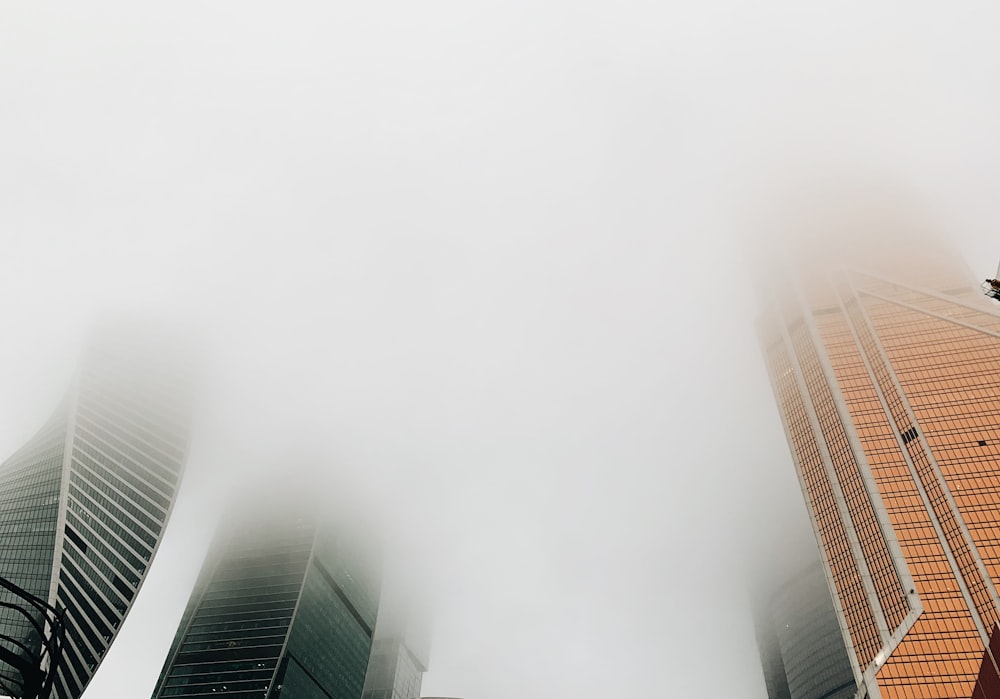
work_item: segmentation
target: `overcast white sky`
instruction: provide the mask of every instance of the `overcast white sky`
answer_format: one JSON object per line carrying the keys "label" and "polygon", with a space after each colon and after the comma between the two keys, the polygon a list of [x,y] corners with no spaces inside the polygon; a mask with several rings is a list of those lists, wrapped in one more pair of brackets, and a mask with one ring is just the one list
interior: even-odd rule
{"label": "overcast white sky", "polygon": [[193,446],[185,492],[143,593],[86,697],[148,697],[198,567],[220,483],[292,441],[325,442],[324,473],[379,496],[377,506],[423,566],[437,594],[435,644],[424,693],[480,699],[635,696],[764,697],[740,577],[746,555],[772,555],[769,536],[801,518],[801,505],[754,336],[755,305],[743,259],[798,174],[832,172],[905,189],[943,226],[979,278],[993,272],[997,256],[1000,171],[1000,12],[993,3],[769,2],[385,2],[359,3],[25,3],[0,6],[0,454],[9,454],[42,424],[66,387],[84,335],[95,319],[124,312],[185,320],[213,354],[211,429]]}

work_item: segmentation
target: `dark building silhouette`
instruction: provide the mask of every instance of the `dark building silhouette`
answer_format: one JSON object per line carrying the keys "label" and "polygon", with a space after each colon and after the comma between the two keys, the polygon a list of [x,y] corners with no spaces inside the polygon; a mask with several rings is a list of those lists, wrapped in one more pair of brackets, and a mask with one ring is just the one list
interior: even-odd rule
{"label": "dark building silhouette", "polygon": [[156,688],[153,697],[229,697],[243,699],[360,699],[367,667],[378,608],[379,574],[357,532],[345,523],[319,515],[319,508],[268,495],[239,501],[224,519],[184,614]]}
{"label": "dark building silhouette", "polygon": [[854,696],[857,686],[829,590],[821,567],[817,562],[783,584],[775,593],[757,620],[758,634],[770,640],[769,645],[761,647],[762,663],[764,667],[770,699],[847,699]]}
{"label": "dark building silhouette", "polygon": [[989,645],[984,651],[979,672],[971,699],[1000,699],[1000,626],[994,626]]}
{"label": "dark building silhouette", "polygon": [[763,601],[754,605],[754,621],[756,638],[767,695],[769,699],[791,699],[790,692],[779,640],[770,612],[769,601]]}

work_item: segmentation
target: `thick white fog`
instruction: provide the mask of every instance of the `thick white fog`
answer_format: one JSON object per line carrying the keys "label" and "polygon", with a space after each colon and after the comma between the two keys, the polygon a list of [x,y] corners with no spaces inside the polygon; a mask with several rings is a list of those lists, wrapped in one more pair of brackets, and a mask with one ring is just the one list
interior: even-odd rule
{"label": "thick white fog", "polygon": [[1000,129],[998,10],[987,3],[604,2],[431,2],[423,3],[6,4],[0,17],[0,459],[31,437],[64,395],[88,329],[106,317],[149,316],[189,332],[204,348],[210,370],[183,491],[144,590],[86,697],[149,697],[197,571],[227,482],[246,470],[283,467],[282,459],[312,459],[323,486],[351,488],[366,498],[433,596],[434,644],[423,693],[472,699],[637,696],[764,697],[744,590],[743,571],[756,556],[771,555],[803,521],[803,508],[753,332],[756,306],[747,265],[758,235],[801,177],[827,173],[905,190],[949,235],[978,278],[993,274],[999,253]]}

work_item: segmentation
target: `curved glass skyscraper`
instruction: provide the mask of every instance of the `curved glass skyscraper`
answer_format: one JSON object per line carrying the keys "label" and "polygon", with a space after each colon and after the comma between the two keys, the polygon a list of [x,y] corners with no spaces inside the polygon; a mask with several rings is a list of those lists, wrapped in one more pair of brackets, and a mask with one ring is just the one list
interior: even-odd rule
{"label": "curved glass skyscraper", "polygon": [[816,562],[784,582],[758,612],[756,621],[759,646],[769,699],[851,699],[855,694],[857,687],[832,600],[821,566]]}
{"label": "curved glass skyscraper", "polygon": [[[104,339],[91,347],[68,399],[33,439],[0,465],[0,576],[66,614],[65,637],[51,696],[66,699],[80,697],[114,639],[140,587],[157,548],[172,507],[185,459],[188,418],[183,406],[184,381],[175,363],[161,359],[158,342],[124,336]],[[0,608],[0,645],[26,658],[37,655],[42,640],[34,623],[10,608]],[[0,661],[0,692],[18,697],[30,693],[33,680],[18,665]],[[20,603],[10,593],[0,591],[0,603]]]}

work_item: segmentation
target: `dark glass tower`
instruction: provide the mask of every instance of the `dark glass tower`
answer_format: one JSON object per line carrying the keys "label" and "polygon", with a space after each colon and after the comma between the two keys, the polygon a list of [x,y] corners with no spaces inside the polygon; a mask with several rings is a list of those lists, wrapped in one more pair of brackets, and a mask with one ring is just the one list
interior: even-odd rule
{"label": "dark glass tower", "polygon": [[769,613],[769,605],[765,604],[761,607],[755,607],[754,612],[755,633],[761,664],[765,687],[768,699],[791,699],[790,691],[779,640]]}
{"label": "dark glass tower", "polygon": [[855,695],[857,685],[832,600],[821,565],[816,562],[788,580],[777,590],[762,610],[758,610],[756,621],[758,641],[768,692],[771,699],[849,699]]}
{"label": "dark glass tower", "polygon": [[[158,350],[162,343],[137,335],[107,335],[91,346],[69,398],[35,437],[0,466],[0,577],[66,614],[65,639],[51,694],[60,699],[80,697],[117,633],[146,574],[170,514],[181,475],[187,442],[184,378],[174,358],[167,362]],[[40,615],[30,619],[7,606],[0,609],[0,645],[28,662],[38,656],[42,641]],[[0,661],[0,692],[17,697],[34,695],[33,680],[18,663]],[[10,592],[0,592],[0,603],[20,604]]]}
{"label": "dark glass tower", "polygon": [[379,575],[350,529],[312,516],[313,508],[275,507],[271,499],[260,499],[233,509],[221,527],[183,617],[153,697],[223,697],[237,699],[357,699],[361,696],[378,608]]}

